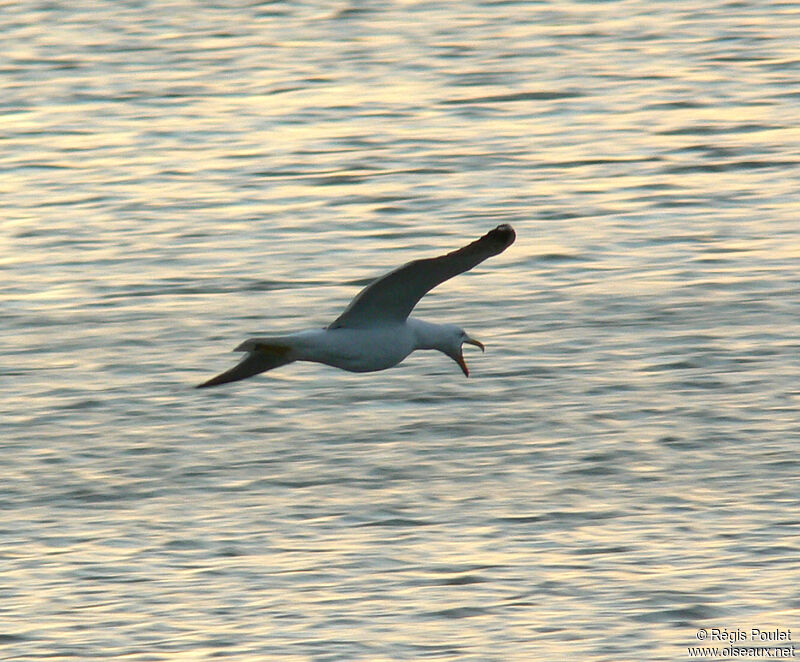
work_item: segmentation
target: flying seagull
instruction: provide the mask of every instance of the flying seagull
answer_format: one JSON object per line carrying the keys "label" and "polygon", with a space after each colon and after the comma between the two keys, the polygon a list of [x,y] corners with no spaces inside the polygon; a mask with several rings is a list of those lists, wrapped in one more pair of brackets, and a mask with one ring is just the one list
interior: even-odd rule
{"label": "flying seagull", "polygon": [[467,246],[438,257],[414,260],[380,277],[367,286],[354,298],[341,315],[326,328],[301,331],[289,335],[252,338],[240,344],[234,351],[246,352],[244,359],[231,369],[201,384],[197,388],[214,386],[247,378],[295,361],[318,362],[353,372],[367,372],[388,369],[398,364],[415,350],[435,349],[451,357],[468,377],[469,371],[462,352],[462,343],[468,343],[484,350],[484,345],[454,324],[435,324],[408,316],[424,295],[439,284],[474,267],[490,257],[499,254],[514,242],[516,235],[511,225],[502,224]]}

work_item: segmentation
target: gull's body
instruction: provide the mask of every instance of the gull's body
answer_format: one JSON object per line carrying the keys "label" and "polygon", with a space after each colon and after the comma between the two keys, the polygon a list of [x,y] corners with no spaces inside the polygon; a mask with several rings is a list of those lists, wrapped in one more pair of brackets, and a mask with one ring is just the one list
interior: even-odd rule
{"label": "gull's body", "polygon": [[239,345],[235,350],[248,353],[237,366],[198,386],[208,387],[242,379],[296,361],[317,362],[353,372],[367,372],[383,370],[397,365],[415,350],[435,349],[445,353],[458,363],[465,375],[470,375],[461,351],[462,343],[472,344],[483,349],[483,345],[453,324],[435,324],[407,316],[425,293],[442,282],[505,250],[516,238],[511,226],[501,225],[469,245],[440,257],[413,261],[381,277],[362,290],[339,317],[327,328],[307,330],[285,335],[252,338]]}

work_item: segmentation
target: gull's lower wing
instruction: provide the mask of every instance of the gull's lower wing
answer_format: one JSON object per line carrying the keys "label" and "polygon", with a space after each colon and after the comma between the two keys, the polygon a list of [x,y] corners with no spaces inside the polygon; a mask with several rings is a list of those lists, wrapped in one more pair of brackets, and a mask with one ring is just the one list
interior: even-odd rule
{"label": "gull's lower wing", "polygon": [[259,343],[256,338],[252,341],[247,341],[239,347],[248,346],[248,353],[236,366],[205,382],[198,385],[197,388],[204,388],[241,380],[292,362],[294,359],[290,358],[290,351],[288,347]]}
{"label": "gull's lower wing", "polygon": [[466,246],[450,253],[437,257],[412,261],[382,276],[363,289],[351,302],[345,310],[328,328],[368,326],[380,321],[401,322],[406,319],[420,299],[429,291],[446,280],[471,269],[485,260],[504,251],[516,238],[515,232],[510,225],[503,224]]}

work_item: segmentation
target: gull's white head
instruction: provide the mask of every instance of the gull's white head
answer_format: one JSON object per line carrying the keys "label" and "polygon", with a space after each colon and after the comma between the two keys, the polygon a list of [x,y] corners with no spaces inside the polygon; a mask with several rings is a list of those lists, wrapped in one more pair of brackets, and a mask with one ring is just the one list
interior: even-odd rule
{"label": "gull's white head", "polygon": [[469,370],[463,356],[462,348],[463,344],[469,344],[478,347],[485,352],[485,346],[479,341],[471,337],[462,328],[452,325],[443,325],[443,329],[444,333],[440,336],[440,342],[435,348],[442,352],[451,358],[459,365],[466,377],[469,377]]}
{"label": "gull's white head", "polygon": [[438,350],[453,359],[459,366],[468,378],[469,370],[463,357],[462,348],[463,344],[471,344],[484,351],[484,345],[479,341],[471,337],[461,328],[452,324],[434,324],[414,318],[408,318],[407,323],[413,330],[416,337],[416,349],[431,350]]}

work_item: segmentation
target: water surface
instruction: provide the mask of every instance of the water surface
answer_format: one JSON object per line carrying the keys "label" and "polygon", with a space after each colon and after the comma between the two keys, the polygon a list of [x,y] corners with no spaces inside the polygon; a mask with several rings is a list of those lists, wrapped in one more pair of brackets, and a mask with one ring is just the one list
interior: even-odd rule
{"label": "water surface", "polygon": [[[699,628],[796,627],[800,633],[798,435],[800,97],[797,86],[800,16],[792,2],[629,2],[312,3],[11,3],[0,13],[5,59],[0,68],[0,190],[3,194],[0,371],[3,471],[0,528],[3,659],[543,660],[684,660]],[[420,352],[392,371],[358,376],[302,363],[230,387],[196,392],[191,386],[232,365],[231,349],[245,337],[325,325],[370,278],[409,260],[458,248],[500,223],[512,223],[519,238],[509,251],[432,292],[415,311],[422,318],[459,323],[488,346],[485,356],[467,349],[470,380],[442,355]]]}

